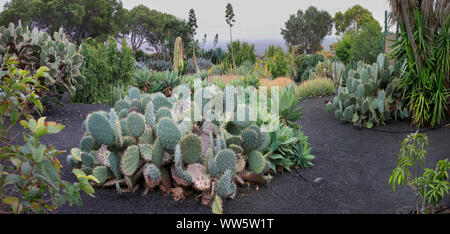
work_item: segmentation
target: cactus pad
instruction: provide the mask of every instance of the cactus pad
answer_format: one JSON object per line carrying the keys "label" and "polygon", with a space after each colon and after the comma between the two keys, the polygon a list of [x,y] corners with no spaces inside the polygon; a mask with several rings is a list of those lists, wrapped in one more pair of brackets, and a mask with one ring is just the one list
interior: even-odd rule
{"label": "cactus pad", "polygon": [[170,150],[174,150],[176,144],[180,141],[181,135],[180,131],[178,127],[172,119],[166,118],[162,118],[159,122],[157,127],[158,135],[165,149]]}
{"label": "cactus pad", "polygon": [[202,153],[202,143],[200,137],[194,134],[190,134],[182,138],[180,142],[180,146],[182,157],[183,162],[186,164],[201,163],[203,160],[201,153]]}
{"label": "cactus pad", "polygon": [[135,137],[139,137],[144,133],[145,127],[145,122],[144,118],[141,114],[137,113],[133,112],[135,113],[130,113],[127,118],[127,124],[128,132],[131,136]]}
{"label": "cactus pad", "polygon": [[95,140],[102,144],[110,146],[115,143],[115,133],[107,118],[102,114],[100,112],[96,112],[96,113],[91,114],[89,118],[88,119],[88,128],[90,133]]}
{"label": "cactus pad", "polygon": [[152,145],[148,144],[140,144],[139,147],[140,155],[143,160],[147,162],[151,161],[152,159]]}
{"label": "cactus pad", "polygon": [[152,153],[152,161],[157,167],[161,167],[164,156],[164,151],[162,143],[160,139],[158,137],[153,146]]}
{"label": "cactus pad", "polygon": [[228,149],[224,149],[224,150],[219,151],[216,158],[216,165],[219,173],[223,173],[227,170],[235,171],[234,170],[235,168],[237,163],[237,159],[236,155],[232,150]]}
{"label": "cactus pad", "polygon": [[107,167],[103,166],[98,166],[94,168],[92,173],[94,177],[96,177],[100,184],[104,183],[106,181],[109,172]]}
{"label": "cactus pad", "polygon": [[252,151],[249,155],[248,159],[249,167],[253,172],[257,174],[262,173],[266,165],[266,162],[264,156],[258,151]]}
{"label": "cactus pad", "polygon": [[139,150],[138,146],[134,145],[132,145],[127,148],[121,160],[120,165],[121,172],[126,176],[132,176],[135,172],[137,169],[139,162]]}
{"label": "cactus pad", "polygon": [[222,197],[226,197],[231,195],[236,192],[236,186],[232,181],[232,172],[229,170],[227,170],[223,175],[220,180],[217,186],[217,194]]}

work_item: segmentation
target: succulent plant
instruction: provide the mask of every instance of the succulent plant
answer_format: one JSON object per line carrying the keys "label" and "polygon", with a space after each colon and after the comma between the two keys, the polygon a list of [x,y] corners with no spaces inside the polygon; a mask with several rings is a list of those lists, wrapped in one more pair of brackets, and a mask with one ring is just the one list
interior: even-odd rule
{"label": "succulent plant", "polygon": [[152,153],[152,162],[158,167],[160,167],[162,164],[164,156],[164,150],[163,145],[160,139],[161,138],[157,138],[153,146]]}
{"label": "succulent plant", "polygon": [[398,78],[399,74],[393,72],[393,68],[386,65],[384,55],[379,55],[377,62],[372,65],[365,65],[359,61],[357,71],[351,70],[348,73],[347,79],[345,83],[346,87],[342,85],[338,88],[338,95],[333,99],[333,103],[329,103],[326,107],[327,111],[334,114],[341,121],[355,124],[359,123],[366,127],[371,128],[380,124],[384,124],[392,119],[392,115],[395,120],[408,117],[408,111],[401,102],[401,95],[398,89]]}
{"label": "succulent plant", "polygon": [[235,167],[236,169],[237,159],[236,155],[232,150],[228,149],[225,149],[218,152],[216,158],[216,165],[219,173],[223,173],[227,170],[229,170],[234,171]]}
{"label": "succulent plant", "polygon": [[109,171],[107,167],[103,166],[98,166],[93,169],[92,175],[97,178],[97,179],[100,184],[105,182],[108,176]]}
{"label": "succulent plant", "polygon": [[264,156],[258,151],[252,151],[249,155],[248,157],[249,167],[250,168],[252,172],[257,173],[257,174],[262,173],[266,165],[266,162]]}
{"label": "succulent plant", "polygon": [[158,136],[160,139],[165,149],[170,150],[174,150],[176,143],[177,145],[180,140],[181,136],[181,134],[178,127],[172,119],[168,118],[162,118],[158,123],[157,130],[158,128]]}
{"label": "succulent plant", "polygon": [[115,140],[115,133],[109,122],[105,116],[99,112],[98,112],[91,114],[88,118],[88,123],[87,121],[89,132],[95,140],[102,144],[110,146],[114,144]]}
{"label": "succulent plant", "polygon": [[128,115],[127,120],[128,134],[129,134],[134,137],[139,137],[144,133],[145,129],[145,121],[144,116],[138,113],[134,112],[133,112]]}
{"label": "succulent plant", "polygon": [[185,164],[202,163],[203,161],[202,154],[201,156],[202,150],[202,143],[200,137],[194,134],[190,134],[188,135],[183,137],[180,142],[180,148],[182,156],[182,159]]}
{"label": "succulent plant", "polygon": [[222,197],[226,197],[231,195],[236,192],[236,186],[232,181],[232,174],[231,170],[227,170],[221,177],[217,186],[217,194]]}
{"label": "succulent plant", "polygon": [[88,152],[90,152],[94,147],[94,141],[95,141],[93,137],[89,136],[84,136],[80,142],[80,147],[81,151]]}
{"label": "succulent plant", "polygon": [[126,150],[124,154],[121,159],[120,166],[121,172],[126,176],[131,176],[135,173],[138,168],[139,160],[139,148],[135,145],[130,145]]}

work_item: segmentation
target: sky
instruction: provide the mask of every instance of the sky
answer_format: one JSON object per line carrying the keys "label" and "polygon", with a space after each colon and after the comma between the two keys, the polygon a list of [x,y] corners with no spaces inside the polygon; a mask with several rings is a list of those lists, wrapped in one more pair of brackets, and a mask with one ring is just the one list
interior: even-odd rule
{"label": "sky", "polygon": [[130,9],[139,4],[143,4],[152,9],[169,13],[181,18],[187,19],[188,15],[189,9],[193,8],[196,14],[198,27],[197,34],[197,38],[201,39],[206,33],[209,41],[213,39],[217,32],[221,40],[229,38],[229,28],[225,21],[225,7],[229,1],[232,5],[234,9],[236,23],[232,29],[233,33],[233,39],[245,39],[249,40],[262,39],[282,39],[281,30],[291,14],[295,14],[299,8],[304,11],[310,6],[315,6],[319,9],[328,11],[333,18],[337,11],[345,12],[349,8],[357,4],[359,4],[370,10],[383,27],[384,23],[384,11],[390,9],[386,0],[281,0],[122,0],[124,7]]}

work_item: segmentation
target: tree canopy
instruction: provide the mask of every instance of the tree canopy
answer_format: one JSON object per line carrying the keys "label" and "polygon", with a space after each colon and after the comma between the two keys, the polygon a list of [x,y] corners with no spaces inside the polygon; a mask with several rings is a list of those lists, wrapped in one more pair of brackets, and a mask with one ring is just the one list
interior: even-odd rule
{"label": "tree canopy", "polygon": [[316,7],[309,7],[305,12],[298,10],[296,15],[291,15],[287,22],[285,22],[285,29],[281,29],[281,33],[288,46],[292,46],[296,47],[298,53],[303,53],[306,49],[310,49],[312,54],[320,49],[321,43],[325,36],[330,35],[332,30],[333,22],[332,18],[328,12],[323,10],[319,11]]}
{"label": "tree canopy", "polygon": [[346,32],[350,30],[360,30],[364,28],[367,24],[372,23],[377,23],[381,27],[376,19],[374,19],[372,13],[367,9],[359,5],[355,5],[344,12],[345,13],[339,12],[336,13],[334,18],[336,33],[338,35]]}

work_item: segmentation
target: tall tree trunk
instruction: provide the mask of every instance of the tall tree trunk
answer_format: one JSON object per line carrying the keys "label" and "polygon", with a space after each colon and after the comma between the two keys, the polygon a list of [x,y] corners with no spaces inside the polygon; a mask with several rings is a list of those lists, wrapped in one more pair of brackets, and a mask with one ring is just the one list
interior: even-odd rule
{"label": "tall tree trunk", "polygon": [[236,65],[234,57],[234,51],[233,46],[232,42],[233,44],[232,36],[231,25],[230,27],[230,38],[231,44],[230,44],[232,55],[233,65],[235,69],[236,67]]}

